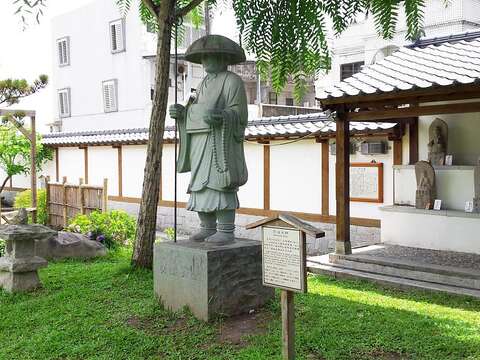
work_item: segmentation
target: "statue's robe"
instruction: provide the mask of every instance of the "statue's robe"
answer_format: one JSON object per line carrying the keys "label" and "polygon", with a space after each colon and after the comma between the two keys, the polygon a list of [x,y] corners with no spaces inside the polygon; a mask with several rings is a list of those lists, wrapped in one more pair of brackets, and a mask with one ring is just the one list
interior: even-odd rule
{"label": "statue's robe", "polygon": [[[180,138],[180,147],[178,161],[178,172],[191,172],[191,178],[188,189],[190,196],[187,209],[199,212],[208,212],[237,209],[239,205],[237,193],[239,187],[247,182],[248,174],[245,161],[243,141],[248,119],[247,99],[243,82],[239,76],[229,71],[216,74],[208,74],[201,83],[197,91],[196,99],[187,105],[185,119],[181,119],[178,123]],[[218,126],[210,126],[203,121],[208,111],[214,109],[223,110],[223,123]]]}

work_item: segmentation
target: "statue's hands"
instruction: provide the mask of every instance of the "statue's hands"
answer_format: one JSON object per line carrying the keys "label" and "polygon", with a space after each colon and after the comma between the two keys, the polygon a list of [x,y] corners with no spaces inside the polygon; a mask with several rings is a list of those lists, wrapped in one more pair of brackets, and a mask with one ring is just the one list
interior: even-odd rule
{"label": "statue's hands", "polygon": [[208,124],[215,127],[220,126],[223,122],[224,119],[223,110],[214,109],[213,110],[209,110],[207,114],[204,117],[204,121]]}
{"label": "statue's hands", "polygon": [[183,105],[179,104],[173,104],[175,105],[171,105],[169,109],[169,114],[171,118],[175,119],[180,120],[184,119],[185,115],[185,108]]}

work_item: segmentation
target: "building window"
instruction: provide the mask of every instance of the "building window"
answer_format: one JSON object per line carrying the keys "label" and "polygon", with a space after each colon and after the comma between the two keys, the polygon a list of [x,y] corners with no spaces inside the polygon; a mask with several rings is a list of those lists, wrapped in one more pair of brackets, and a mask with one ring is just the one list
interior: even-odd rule
{"label": "building window", "polygon": [[294,106],[294,99],[292,98],[286,98],[285,101],[285,105],[290,106]]}
{"label": "building window", "polygon": [[277,94],[274,92],[269,92],[269,104],[274,104],[276,105],[278,103]]}
{"label": "building window", "polygon": [[340,80],[342,81],[347,78],[359,72],[364,64],[363,60],[362,62],[356,62],[352,63],[342,64],[340,68]]}
{"label": "building window", "polygon": [[118,111],[118,91],[117,80],[116,79],[112,80],[102,82],[103,97],[104,103],[104,109],[105,113]]}
{"label": "building window", "polygon": [[125,51],[126,48],[125,43],[125,19],[120,19],[110,22],[110,32],[111,48],[111,52],[114,53]]}
{"label": "building window", "polygon": [[57,50],[58,54],[59,66],[65,66],[70,65],[70,46],[69,37],[63,37],[65,38],[58,39],[57,42]]}
{"label": "building window", "polygon": [[59,114],[60,118],[70,117],[71,115],[71,105],[70,88],[66,88],[58,90],[58,98]]}

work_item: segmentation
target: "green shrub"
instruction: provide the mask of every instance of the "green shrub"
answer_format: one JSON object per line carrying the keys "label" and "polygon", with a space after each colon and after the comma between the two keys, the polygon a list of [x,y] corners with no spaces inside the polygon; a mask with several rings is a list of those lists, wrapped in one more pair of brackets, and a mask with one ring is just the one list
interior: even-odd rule
{"label": "green shrub", "polygon": [[[46,189],[37,189],[37,223],[40,224],[47,225],[47,214],[46,193]],[[25,191],[18,193],[15,198],[14,207],[17,208],[31,208],[31,190],[25,190]],[[31,216],[29,216],[29,222],[31,222]]]}
{"label": "green shrub", "polygon": [[175,229],[171,227],[167,227],[164,231],[164,232],[167,236],[169,240],[173,241],[175,237]]}
{"label": "green shrub", "polygon": [[6,244],[5,240],[1,239],[0,240],[0,257],[4,256],[5,255],[6,245]]}
{"label": "green shrub", "polygon": [[127,245],[131,243],[135,237],[136,227],[136,220],[124,211],[120,210],[113,210],[106,213],[95,211],[88,215],[78,215],[70,221],[67,231],[80,233],[88,235],[91,239],[95,239],[104,243],[108,248],[112,248],[118,245]]}

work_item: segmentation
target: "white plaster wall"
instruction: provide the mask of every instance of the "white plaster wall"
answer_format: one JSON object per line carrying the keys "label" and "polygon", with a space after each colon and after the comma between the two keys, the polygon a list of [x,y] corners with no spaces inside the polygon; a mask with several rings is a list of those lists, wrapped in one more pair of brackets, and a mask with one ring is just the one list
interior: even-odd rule
{"label": "white plaster wall", "polygon": [[[23,175],[12,176],[12,184],[14,188],[30,188],[31,182],[30,177],[28,174],[27,176]],[[7,184],[7,188],[9,186],[8,182]]]}
{"label": "white plaster wall", "polygon": [[263,179],[263,166],[264,162],[263,147],[256,143],[245,143],[245,156],[248,169],[249,178],[247,183],[244,186],[240,187],[238,195],[241,207],[252,208],[263,208],[263,198],[264,194],[263,187],[264,182]]}
{"label": "white plaster wall", "polygon": [[427,160],[428,156],[428,145],[429,139],[428,130],[431,123],[435,118],[439,118],[447,122],[449,128],[448,153],[453,155],[453,165],[477,165],[480,157],[480,127],[477,125],[480,120],[480,113],[470,113],[468,114],[453,114],[430,116],[423,116],[419,118],[419,160]]}
{"label": "white plaster wall", "polygon": [[123,179],[122,188],[123,196],[128,197],[135,197],[140,198],[142,193],[143,180],[146,157],[146,145],[129,145],[127,146],[122,146],[122,174]]}
{"label": "white plaster wall", "polygon": [[386,211],[382,213],[381,239],[385,243],[413,247],[474,253],[480,254],[480,223],[479,218],[468,218],[414,213],[392,212]]}
{"label": "white plaster wall", "polygon": [[[66,36],[70,36],[70,66],[58,67],[56,46],[52,46],[54,63],[52,77],[53,91],[52,102],[58,114],[57,89],[71,87],[71,117],[63,119],[63,131],[93,130],[120,128],[135,128],[148,126],[149,113],[145,110],[150,101],[149,62],[142,57],[143,46],[142,41],[146,28],[139,20],[136,1],[127,15],[125,28],[126,40],[126,51],[112,54],[110,48],[109,22],[121,18],[121,13],[114,1],[94,1],[88,5],[53,19],[51,44],[55,44],[57,39]],[[102,80],[118,79],[118,112],[104,113],[102,90]]]}
{"label": "white plaster wall", "polygon": [[[471,201],[477,196],[475,187],[478,182],[475,177],[475,172],[474,168],[440,167],[435,169],[437,190],[437,198],[442,200],[442,208],[453,210],[464,210],[466,201]],[[415,168],[413,166],[395,170],[395,193],[396,203],[400,205],[415,205],[415,195],[417,184],[416,185]]]}
{"label": "white plaster wall", "polygon": [[[162,165],[162,200],[166,200],[173,201],[175,192],[174,193],[175,171],[175,152],[174,145],[170,144],[165,144],[163,148]],[[182,173],[178,174],[177,181],[178,181],[177,196],[178,201],[184,202],[188,201],[189,196],[187,193],[188,186],[190,179],[190,173]]]}
{"label": "white plaster wall", "polygon": [[39,171],[39,175],[50,176],[50,181],[56,181],[56,167],[55,152],[53,152],[53,156],[51,161],[46,162],[42,167],[43,168]]}
{"label": "white plaster wall", "polygon": [[[72,183],[78,183],[80,178],[85,178],[84,159],[84,150],[77,147],[64,147],[59,149],[59,180],[60,182],[65,175],[67,178],[67,182]],[[93,171],[98,173],[98,168]],[[89,162],[91,161],[89,157]],[[90,174],[89,177],[90,180]]]}
{"label": "white plaster wall", "polygon": [[[305,140],[286,145],[278,146],[272,146],[270,155],[271,159],[270,173],[271,177],[270,190],[271,188],[270,201],[271,209],[312,213],[321,213],[321,144],[317,143],[313,140]],[[272,142],[272,145],[278,144],[280,142]]]}
{"label": "white plaster wall", "polygon": [[[359,151],[355,154],[350,156],[350,162],[353,163],[362,162],[362,163],[375,161],[378,163],[383,163],[384,175],[384,203],[350,202],[350,215],[353,217],[379,219],[381,215],[380,212],[379,207],[384,206],[386,204],[393,204],[393,142],[388,141],[388,154],[372,155],[362,155]],[[336,215],[336,187],[335,168],[336,160],[335,156],[330,155],[330,170],[329,174],[330,186],[330,215]],[[369,138],[368,141],[373,141],[377,140],[386,141],[383,137],[382,139]]]}
{"label": "white plaster wall", "polygon": [[[88,148],[89,154],[88,164],[89,170],[89,184],[97,186],[103,186],[103,181],[106,177],[108,180],[108,196],[118,196],[118,150],[108,146],[96,146]],[[124,175],[127,176],[128,173]]]}

